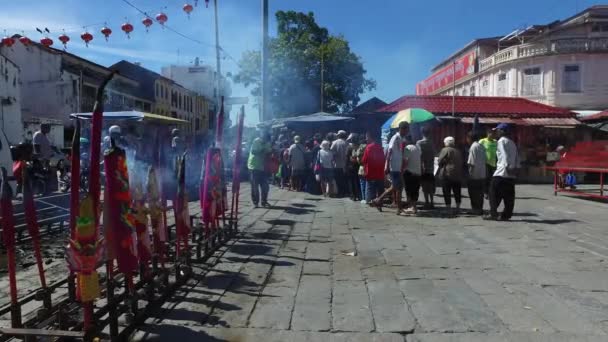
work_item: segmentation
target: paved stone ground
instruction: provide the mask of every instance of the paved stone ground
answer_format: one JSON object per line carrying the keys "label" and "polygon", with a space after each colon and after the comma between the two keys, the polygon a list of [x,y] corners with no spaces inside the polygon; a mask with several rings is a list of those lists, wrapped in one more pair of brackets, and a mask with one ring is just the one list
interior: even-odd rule
{"label": "paved stone ground", "polygon": [[512,222],[487,222],[475,217],[449,218],[440,211],[423,217],[398,217],[390,209],[382,213],[349,200],[329,199],[272,189],[272,209],[252,209],[243,197],[243,233],[240,239],[225,248],[219,262],[195,268],[198,275],[155,317],[151,319],[132,337],[136,340],[225,341],[447,341],[608,341],[608,238],[606,204],[553,195],[549,186],[522,185],[517,188],[516,214]]}

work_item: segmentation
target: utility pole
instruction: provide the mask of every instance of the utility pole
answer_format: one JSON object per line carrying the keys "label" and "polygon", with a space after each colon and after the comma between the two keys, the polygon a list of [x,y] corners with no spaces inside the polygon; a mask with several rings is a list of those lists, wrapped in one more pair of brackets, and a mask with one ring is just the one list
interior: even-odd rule
{"label": "utility pole", "polygon": [[321,47],[321,68],[320,73],[321,77],[320,88],[320,105],[321,103],[320,110],[322,112],[324,112],[324,54],[323,47]]}
{"label": "utility pole", "polygon": [[452,96],[452,116],[455,116],[455,96],[456,78],[456,61],[453,61],[453,77]]}
{"label": "utility pole", "polygon": [[260,110],[259,117],[261,123],[268,119],[267,117],[268,105],[268,44],[269,36],[268,38],[269,10],[269,5],[268,0],[262,0],[262,39],[261,62],[261,97]]}
{"label": "utility pole", "polygon": [[216,53],[216,84],[217,90],[215,95],[216,107],[216,111],[220,112],[219,111],[221,105],[220,100],[222,95],[221,86],[221,68],[220,55],[219,32],[218,11],[218,7],[217,0],[214,0],[215,20],[215,31]]}

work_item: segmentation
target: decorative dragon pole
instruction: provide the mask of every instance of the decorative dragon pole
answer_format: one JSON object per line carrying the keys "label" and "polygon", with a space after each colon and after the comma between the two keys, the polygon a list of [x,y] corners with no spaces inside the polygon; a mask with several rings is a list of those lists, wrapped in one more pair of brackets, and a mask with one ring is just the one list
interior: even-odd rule
{"label": "decorative dragon pole", "polygon": [[[90,240],[94,241],[98,241],[99,233],[99,218],[100,210],[99,199],[101,191],[101,169],[100,165],[101,161],[101,132],[103,124],[103,113],[104,93],[107,85],[117,72],[111,72],[101,83],[97,91],[95,98],[95,105],[93,108],[93,116],[91,122],[91,144],[89,178],[89,191],[88,195],[91,202],[91,212],[82,214],[78,213],[78,218],[87,218],[83,215],[92,215],[93,223],[93,234]],[[87,333],[91,331],[93,319],[93,300],[89,301],[83,301],[84,317],[84,329]],[[99,282],[92,277],[79,277],[80,280],[86,280],[88,284],[78,284],[78,289],[86,288],[95,281],[99,287]],[[111,280],[109,271],[107,278]],[[84,209],[81,204],[80,210]],[[74,179],[74,174],[71,178]]]}
{"label": "decorative dragon pole", "polygon": [[24,167],[22,176],[23,182],[23,202],[28,232],[32,240],[33,247],[42,290],[44,297],[44,306],[49,310],[51,305],[50,298],[50,294],[48,291],[45,277],[45,273],[43,263],[41,252],[39,227],[36,212],[33,193],[30,180],[28,178],[28,170]]}
{"label": "decorative dragon pole", "polygon": [[93,316],[93,303],[100,295],[99,276],[96,270],[99,265],[103,260],[105,252],[105,243],[103,238],[99,237],[98,230],[95,219],[95,202],[89,193],[80,203],[79,208],[79,215],[77,218],[73,238],[70,238],[66,253],[66,257],[70,271],[77,274],[77,298],[82,302],[84,313],[84,330],[89,333],[93,324],[92,320]]}
{"label": "decorative dragon pole", "polygon": [[185,183],[186,153],[183,153],[181,157],[178,158],[178,185],[175,205],[177,214],[175,218],[176,226],[176,259],[179,259],[183,254],[188,259],[188,238],[191,230],[190,223],[190,218],[188,204],[188,197]]}
{"label": "decorative dragon pole", "polygon": [[9,286],[11,305],[11,323],[13,328],[17,328],[21,327],[21,312],[17,302],[18,298],[16,276],[15,231],[12,198],[13,193],[9,183],[6,169],[2,166],[0,169],[1,178],[0,193],[0,208],[2,231],[2,239],[6,250],[9,276]]}
{"label": "decorative dragon pole", "polygon": [[[125,275],[126,286],[129,298],[134,299],[134,293],[133,272],[137,270],[138,263],[137,250],[136,246],[137,240],[135,226],[135,219],[131,209],[131,197],[129,185],[129,178],[125,151],[119,147],[112,140],[112,147],[105,153],[104,162],[106,179],[104,199],[105,197],[104,208],[104,226],[110,247],[117,261],[118,270]],[[131,311],[135,311],[134,304]]]}
{"label": "decorative dragon pole", "polygon": [[74,235],[76,226],[76,221],[79,214],[78,211],[80,198],[79,194],[80,190],[80,128],[80,121],[77,117],[75,120],[75,129],[72,142],[71,161],[70,208],[70,237],[74,239]]}

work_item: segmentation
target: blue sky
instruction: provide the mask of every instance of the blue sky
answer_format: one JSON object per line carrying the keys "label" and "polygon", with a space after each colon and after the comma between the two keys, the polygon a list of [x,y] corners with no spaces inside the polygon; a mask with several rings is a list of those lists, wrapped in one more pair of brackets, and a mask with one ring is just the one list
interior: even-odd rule
{"label": "blue sky", "polygon": [[[363,100],[376,96],[388,102],[402,95],[414,93],[416,83],[429,75],[430,68],[474,38],[507,34],[517,28],[533,24],[544,24],[557,19],[563,19],[598,2],[585,0],[519,0],[503,1],[471,0],[428,0],[422,1],[394,0],[270,0],[271,15],[278,10],[314,11],[319,24],[329,28],[331,33],[344,35],[350,42],[352,50],[361,56],[369,76],[378,82],[377,90],[363,95]],[[185,34],[196,38],[204,44],[194,43],[154,24],[149,33],[145,32],[141,20],[143,16],[120,0],[0,0],[4,7],[0,14],[0,32],[19,33],[24,30],[33,40],[41,38],[34,27],[49,27],[57,48],[59,43],[56,37],[64,30],[72,39],[67,50],[103,65],[110,65],[122,59],[141,62],[145,67],[157,71],[165,64],[189,64],[197,55],[206,63],[214,64],[213,9],[204,7],[204,0],[200,0],[189,20],[181,10],[184,0],[131,0],[135,5],[154,15],[162,9],[169,16],[168,25]],[[224,72],[236,72],[239,68],[235,62],[245,50],[258,49],[260,45],[260,0],[219,0],[221,45],[230,54],[222,60]],[[84,27],[96,36],[88,48],[79,40]],[[105,22],[114,30],[109,42],[105,42],[99,31]],[[128,19],[136,28],[128,40],[120,27]],[[248,105],[247,123],[257,123],[257,111]],[[232,96],[249,96],[248,90],[236,85]],[[274,20],[271,20],[271,34],[275,33]]]}

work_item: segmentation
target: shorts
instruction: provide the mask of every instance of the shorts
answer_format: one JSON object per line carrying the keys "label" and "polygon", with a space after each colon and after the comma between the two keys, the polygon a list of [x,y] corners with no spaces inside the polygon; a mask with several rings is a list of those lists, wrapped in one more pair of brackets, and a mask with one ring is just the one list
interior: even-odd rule
{"label": "shorts", "polygon": [[332,182],[334,178],[334,173],[332,168],[321,168],[320,173],[320,177],[321,181],[326,182]]}
{"label": "shorts", "polygon": [[402,174],[399,172],[390,171],[390,179],[392,186],[400,189],[404,186],[403,185]]}
{"label": "shorts", "polygon": [[417,201],[419,197],[419,193],[420,187],[421,176],[412,173],[408,171],[405,171],[403,176],[404,180],[405,190],[407,198],[412,200]]}

